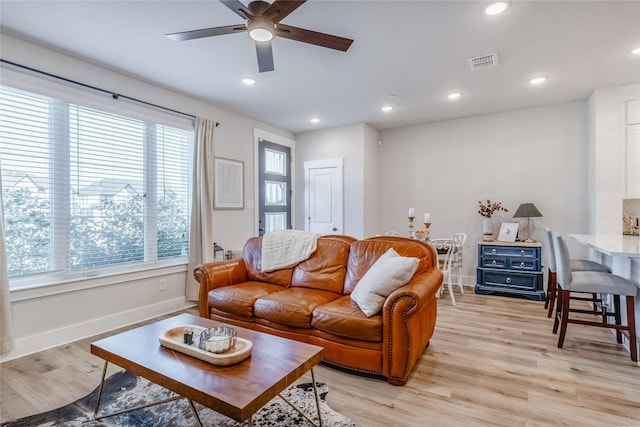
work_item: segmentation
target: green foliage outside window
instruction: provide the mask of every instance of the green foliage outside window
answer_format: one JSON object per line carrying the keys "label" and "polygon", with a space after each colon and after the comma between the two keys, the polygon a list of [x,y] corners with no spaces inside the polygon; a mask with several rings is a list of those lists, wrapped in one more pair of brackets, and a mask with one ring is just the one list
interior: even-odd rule
{"label": "green foliage outside window", "polygon": [[[109,265],[144,261],[144,197],[137,195],[122,201],[116,201],[105,198],[93,211],[91,215],[73,214],[69,220],[69,270],[82,270]],[[10,277],[49,271],[50,236],[49,201],[25,188],[4,188],[3,195],[6,239],[8,258],[8,269]],[[158,259],[172,258],[186,255],[188,251],[188,219],[175,194],[169,193],[158,202]]]}

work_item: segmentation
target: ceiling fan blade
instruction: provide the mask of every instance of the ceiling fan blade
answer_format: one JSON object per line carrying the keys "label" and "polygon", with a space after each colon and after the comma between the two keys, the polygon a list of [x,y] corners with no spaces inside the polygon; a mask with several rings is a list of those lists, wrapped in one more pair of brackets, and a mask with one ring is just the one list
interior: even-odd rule
{"label": "ceiling fan blade", "polygon": [[353,40],[341,37],[290,26],[282,24],[278,24],[275,32],[277,36],[315,45],[342,51],[347,51],[353,42]]}
{"label": "ceiling fan blade", "polygon": [[221,0],[219,1],[235,13],[244,19],[248,19],[254,16],[253,13],[238,0]]}
{"label": "ceiling fan blade", "polygon": [[260,42],[255,42],[258,64],[259,71],[260,73],[274,70],[274,65],[272,49],[271,43],[269,42],[264,43]]}
{"label": "ceiling fan blade", "polygon": [[243,32],[247,30],[246,26],[242,24],[234,25],[202,29],[182,32],[167,34],[166,36],[171,39],[175,41],[183,41],[214,36],[236,33]]}
{"label": "ceiling fan blade", "polygon": [[307,1],[305,0],[276,0],[260,15],[272,21],[275,24],[279,22]]}

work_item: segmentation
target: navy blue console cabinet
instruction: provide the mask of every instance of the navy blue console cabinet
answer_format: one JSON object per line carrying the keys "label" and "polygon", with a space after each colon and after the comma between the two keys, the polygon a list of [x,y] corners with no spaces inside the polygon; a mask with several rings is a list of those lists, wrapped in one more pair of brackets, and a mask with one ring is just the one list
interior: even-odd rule
{"label": "navy blue console cabinet", "polygon": [[531,243],[517,242],[513,243],[494,241],[492,242],[482,242],[478,244],[478,256],[477,279],[475,290],[476,294],[491,294],[522,297],[538,301],[545,301],[541,255],[542,244],[535,242]]}

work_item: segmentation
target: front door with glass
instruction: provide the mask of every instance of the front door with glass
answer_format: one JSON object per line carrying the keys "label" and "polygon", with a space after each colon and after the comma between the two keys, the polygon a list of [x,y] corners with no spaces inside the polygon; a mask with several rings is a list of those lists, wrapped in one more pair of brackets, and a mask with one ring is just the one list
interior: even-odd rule
{"label": "front door with glass", "polygon": [[273,230],[292,229],[291,208],[291,200],[292,196],[291,185],[291,148],[260,139],[258,145],[259,153],[258,157],[259,163],[259,215],[258,219],[259,223],[258,231],[260,236]]}

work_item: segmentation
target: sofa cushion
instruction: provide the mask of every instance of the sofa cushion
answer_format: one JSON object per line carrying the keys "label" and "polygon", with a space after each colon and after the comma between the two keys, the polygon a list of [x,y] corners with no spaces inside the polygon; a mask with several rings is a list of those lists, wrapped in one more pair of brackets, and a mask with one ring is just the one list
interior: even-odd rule
{"label": "sofa cushion", "polygon": [[358,340],[373,342],[382,342],[382,316],[378,315],[369,317],[366,316],[350,296],[343,296],[327,304],[320,306],[314,310],[311,324],[317,330],[337,336]]}
{"label": "sofa cushion", "polygon": [[244,247],[243,254],[243,259],[245,263],[247,272],[247,276],[249,280],[271,283],[283,286],[290,286],[293,268],[285,268],[270,272],[261,272],[261,265],[262,243],[262,237],[253,237],[247,241]]}
{"label": "sofa cushion", "polygon": [[290,287],[305,287],[325,290],[342,295],[346,272],[346,268],[350,244],[356,239],[346,236],[323,236],[318,238],[316,251],[306,260],[298,264],[294,269]]}
{"label": "sofa cushion", "polygon": [[243,283],[212,289],[208,294],[208,306],[212,307],[221,312],[231,313],[241,317],[248,318],[253,315],[253,308],[254,304],[257,299],[275,292],[284,291],[285,287],[278,285],[255,281],[248,281]]}
{"label": "sofa cushion", "polygon": [[392,247],[400,256],[418,258],[419,262],[416,275],[437,267],[434,261],[436,257],[435,251],[431,245],[416,240],[400,237],[382,236],[378,236],[363,240],[355,241],[350,245],[349,258],[347,266],[347,273],[345,281],[344,290],[345,295],[350,294],[363,276],[377,260],[384,253]]}
{"label": "sofa cushion", "polygon": [[382,308],[385,300],[388,295],[396,289],[406,284],[413,276],[418,266],[419,262],[418,258],[410,257],[401,257],[392,247],[380,257],[362,277],[351,294],[351,297],[368,318],[378,313]]}
{"label": "sofa cushion", "polygon": [[280,292],[269,294],[257,299],[254,304],[254,315],[259,318],[265,319],[275,323],[297,328],[311,328],[311,317],[314,310],[318,307],[334,300],[340,297],[340,295],[332,292],[314,289],[296,287],[298,288],[289,288]]}

